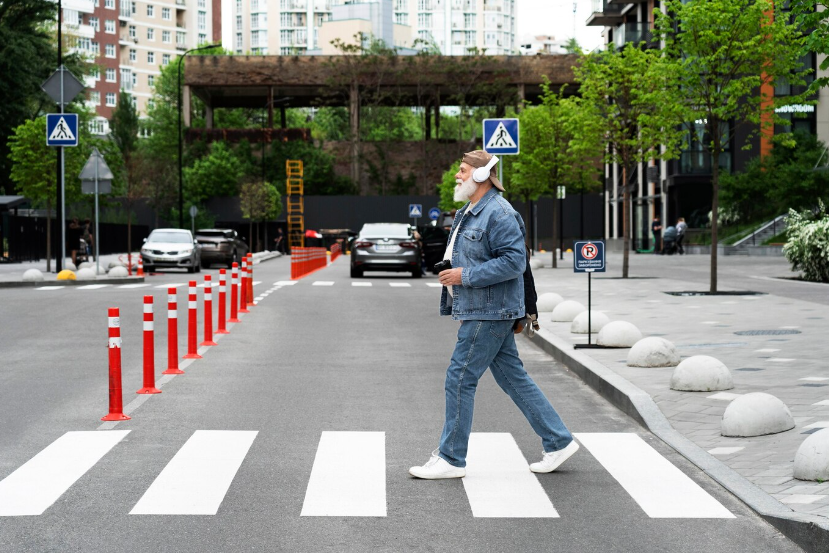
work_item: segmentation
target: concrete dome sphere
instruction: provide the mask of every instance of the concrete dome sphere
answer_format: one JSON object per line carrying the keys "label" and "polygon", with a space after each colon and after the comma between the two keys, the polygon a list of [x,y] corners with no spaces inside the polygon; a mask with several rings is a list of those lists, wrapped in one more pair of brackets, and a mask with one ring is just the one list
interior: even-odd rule
{"label": "concrete dome sphere", "polygon": [[688,358],[680,362],[672,374],[670,385],[671,389],[682,391],[720,391],[734,388],[733,378],[728,368],[721,362],[715,358],[703,355],[696,355]]}
{"label": "concrete dome sphere", "polygon": [[91,268],[92,268],[96,265],[93,263],[88,261],[84,261],[86,262],[83,262],[78,265],[78,269]]}
{"label": "concrete dome sphere", "polygon": [[76,265],[70,260],[65,260],[63,269],[71,271],[76,271],[77,269]]}
{"label": "concrete dome sphere", "polygon": [[553,310],[551,320],[554,322],[572,322],[578,314],[586,310],[586,309],[581,303],[571,300],[567,300],[558,304]]}
{"label": "concrete dome sphere", "polygon": [[726,409],[723,415],[721,425],[721,432],[722,436],[743,437],[748,437],[779,433],[794,428],[795,424],[789,409],[781,400],[770,394],[758,392],[743,395],[733,400]]}
{"label": "concrete dome sphere", "polygon": [[679,365],[680,357],[673,343],[660,337],[647,337],[635,343],[628,354],[627,363],[628,366],[640,367],[667,367]]}
{"label": "concrete dome sphere", "polygon": [[532,269],[540,269],[544,267],[544,262],[540,259],[536,258],[532,258],[530,261],[530,265]]}
{"label": "concrete dome sphere", "polygon": [[537,302],[537,306],[539,313],[548,312],[552,312],[558,304],[562,303],[563,299],[558,293],[547,292],[549,293],[544,293],[539,296]]}
{"label": "concrete dome sphere", "polygon": [[588,334],[588,313],[590,313],[590,333],[598,333],[604,326],[610,322],[608,317],[603,313],[595,311],[589,311],[585,310],[576,316],[571,325],[570,332],[577,334]]}
{"label": "concrete dome sphere", "polygon": [[825,481],[829,480],[829,428],[824,428],[809,436],[801,445],[797,451],[794,462],[794,478],[802,480],[817,481]]}
{"label": "concrete dome sphere", "polygon": [[28,269],[23,273],[22,280],[25,282],[40,282],[44,280],[44,276],[43,276],[42,272],[37,269]]}
{"label": "concrete dome sphere", "polygon": [[124,278],[128,276],[128,273],[126,268],[122,266],[115,266],[109,270],[108,276],[115,278]]}
{"label": "concrete dome sphere", "polygon": [[63,280],[76,280],[76,274],[71,270],[64,269],[58,273],[56,279],[60,281]]}
{"label": "concrete dome sphere", "polygon": [[82,268],[77,271],[76,276],[76,280],[92,280],[96,278],[95,268]]}
{"label": "concrete dome sphere", "polygon": [[602,327],[597,338],[597,343],[602,346],[619,347],[630,347],[642,339],[642,335],[638,328],[631,323],[624,321],[612,321]]}
{"label": "concrete dome sphere", "polygon": [[[106,275],[107,273],[107,269],[102,266],[98,266],[97,269],[97,274],[100,275]],[[94,271],[96,271],[96,267],[94,266],[90,268]]]}
{"label": "concrete dome sphere", "polygon": [[125,267],[125,264],[121,262],[116,260],[117,261],[112,261],[108,263],[108,269],[112,269],[116,267]]}

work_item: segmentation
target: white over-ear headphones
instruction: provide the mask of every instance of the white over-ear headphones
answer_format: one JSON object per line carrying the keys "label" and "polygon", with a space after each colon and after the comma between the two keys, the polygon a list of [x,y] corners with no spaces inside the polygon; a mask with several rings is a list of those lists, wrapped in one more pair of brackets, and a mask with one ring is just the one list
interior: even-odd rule
{"label": "white over-ear headphones", "polygon": [[497,156],[493,156],[486,166],[475,169],[473,173],[472,177],[475,182],[480,183],[485,182],[489,178],[491,169],[498,163],[499,159]]}

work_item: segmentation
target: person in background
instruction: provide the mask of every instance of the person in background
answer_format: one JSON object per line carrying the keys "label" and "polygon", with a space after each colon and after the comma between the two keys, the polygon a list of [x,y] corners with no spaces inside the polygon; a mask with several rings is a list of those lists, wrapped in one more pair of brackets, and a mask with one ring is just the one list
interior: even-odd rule
{"label": "person in background", "polygon": [[94,250],[93,242],[94,238],[93,234],[91,232],[91,221],[87,218],[83,226],[83,239],[86,245],[86,255],[88,259],[92,259],[92,253]]}
{"label": "person in background", "polygon": [[82,236],[81,231],[82,230],[77,217],[74,217],[69,225],[67,234],[66,235],[67,248],[71,253],[72,263],[77,266],[77,254],[79,250],[80,242]]}
{"label": "person in background", "polygon": [[278,227],[276,238],[274,239],[276,252],[277,251],[283,254],[285,253],[284,244],[284,235],[282,229]]}
{"label": "person in background", "polygon": [[679,217],[677,223],[676,227],[677,233],[677,239],[676,243],[678,251],[680,255],[684,254],[683,242],[685,235],[688,226],[683,217]]}
{"label": "person in background", "polygon": [[661,253],[662,249],[662,224],[658,215],[657,214],[654,218],[652,225],[652,230],[654,241],[654,247],[653,252],[656,254]]}

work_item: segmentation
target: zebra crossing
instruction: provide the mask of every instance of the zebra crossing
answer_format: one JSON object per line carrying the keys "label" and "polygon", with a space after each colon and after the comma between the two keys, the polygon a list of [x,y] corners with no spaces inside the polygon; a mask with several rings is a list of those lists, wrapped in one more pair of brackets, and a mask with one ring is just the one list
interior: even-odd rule
{"label": "zebra crossing", "polygon": [[[577,433],[575,437],[585,449],[568,464],[569,471],[579,471],[579,458],[590,454],[637,504],[648,518],[693,519],[705,518],[728,519],[736,517],[718,501],[635,433]],[[387,517],[389,504],[404,500],[387,494],[387,449],[385,432],[323,431],[320,436],[305,491],[300,517]],[[223,501],[258,436],[258,430],[197,430],[186,440],[131,509],[129,515],[217,515]],[[530,473],[527,461],[511,433],[473,433],[470,438],[466,477],[461,481],[474,518],[559,518],[555,496],[548,495],[540,481],[547,476]],[[42,516],[66,492],[114,448],[129,448],[131,443],[120,444],[131,430],[69,431],[0,481],[0,517]],[[402,472],[391,478],[403,478]]]}
{"label": "zebra crossing", "polygon": [[[119,285],[113,284],[64,285],[47,285],[36,287],[33,290],[40,291],[54,291],[67,289],[82,290],[98,290],[107,288],[120,289],[136,289],[152,287],[158,289],[178,288],[188,286],[188,282],[172,283],[168,283],[155,285],[146,283],[139,283]],[[215,288],[219,287],[219,281],[212,281],[210,282],[202,282],[197,285],[197,288],[203,288],[208,287]],[[261,284],[261,281],[253,281],[254,286]]]}

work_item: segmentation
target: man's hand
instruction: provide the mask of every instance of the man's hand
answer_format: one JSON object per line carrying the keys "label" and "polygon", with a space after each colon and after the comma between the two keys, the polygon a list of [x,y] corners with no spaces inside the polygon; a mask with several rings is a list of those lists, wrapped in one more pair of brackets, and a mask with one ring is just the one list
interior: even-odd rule
{"label": "man's hand", "polygon": [[462,285],[462,272],[463,268],[453,268],[451,269],[445,270],[439,273],[439,282],[444,286],[458,285]]}

